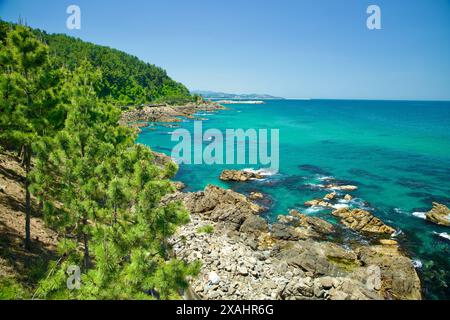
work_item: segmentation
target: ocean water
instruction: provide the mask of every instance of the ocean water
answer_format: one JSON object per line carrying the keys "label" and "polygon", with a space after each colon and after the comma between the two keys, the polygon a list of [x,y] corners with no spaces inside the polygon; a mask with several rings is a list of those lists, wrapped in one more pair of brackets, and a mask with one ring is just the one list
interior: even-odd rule
{"label": "ocean water", "polygon": [[[319,216],[337,224],[330,212],[303,207],[305,201],[323,197],[328,191],[320,187],[326,177],[332,177],[342,183],[357,185],[359,189],[351,194],[356,198],[346,205],[366,208],[376,216],[397,229],[396,238],[414,261],[424,286],[424,294],[427,299],[450,299],[450,229],[429,223],[423,219],[423,213],[430,210],[433,200],[450,206],[450,102],[380,101],[308,100],[269,100],[263,105],[227,105],[228,110],[209,114],[202,111],[196,116],[209,119],[203,122],[203,129],[216,128],[225,133],[225,129],[273,129],[280,129],[280,169],[278,174],[269,176],[265,180],[242,183],[228,183],[220,181],[218,177],[223,169],[238,168],[262,169],[261,165],[181,165],[176,179],[186,183],[188,192],[200,190],[210,183],[245,193],[260,191],[268,196],[263,204],[269,209],[263,215],[273,222],[279,214],[286,214],[289,209],[297,209],[304,213]],[[171,142],[171,134],[176,128],[156,124],[144,129],[137,140],[157,151],[169,154],[176,142]],[[192,131],[194,126],[192,120],[185,120],[177,125]],[[201,146],[206,147],[210,142],[204,141]]]}

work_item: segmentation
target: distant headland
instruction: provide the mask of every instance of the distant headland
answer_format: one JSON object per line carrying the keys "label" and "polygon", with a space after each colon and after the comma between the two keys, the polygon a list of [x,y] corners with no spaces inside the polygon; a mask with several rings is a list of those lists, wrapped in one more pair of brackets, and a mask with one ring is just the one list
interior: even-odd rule
{"label": "distant headland", "polygon": [[201,95],[204,99],[221,100],[285,100],[281,97],[272,96],[267,94],[238,94],[218,92],[197,90],[191,91],[192,95],[193,94]]}

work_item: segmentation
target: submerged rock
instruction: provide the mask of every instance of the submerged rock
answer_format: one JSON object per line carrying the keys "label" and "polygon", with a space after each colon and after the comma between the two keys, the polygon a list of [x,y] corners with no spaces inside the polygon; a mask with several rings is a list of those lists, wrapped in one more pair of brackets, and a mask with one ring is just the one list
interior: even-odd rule
{"label": "submerged rock", "polygon": [[251,192],[249,196],[249,199],[254,200],[260,200],[264,199],[264,195],[262,193],[258,192]]}
{"label": "submerged rock", "polygon": [[367,211],[360,209],[355,209],[351,210],[347,208],[342,208],[344,209],[339,209],[332,212],[333,215],[341,218],[341,222],[348,227],[354,230],[362,232],[374,233],[381,234],[393,234],[395,231],[395,229],[385,224],[379,219],[375,217]]}
{"label": "submerged rock", "polygon": [[220,176],[220,179],[224,181],[233,181],[244,182],[249,180],[258,179],[262,179],[265,177],[264,176],[255,172],[242,170],[223,170]]}
{"label": "submerged rock", "polygon": [[426,213],[426,219],[429,221],[439,225],[446,226],[450,226],[450,210],[447,206],[434,202],[433,203],[433,207],[430,211]]}

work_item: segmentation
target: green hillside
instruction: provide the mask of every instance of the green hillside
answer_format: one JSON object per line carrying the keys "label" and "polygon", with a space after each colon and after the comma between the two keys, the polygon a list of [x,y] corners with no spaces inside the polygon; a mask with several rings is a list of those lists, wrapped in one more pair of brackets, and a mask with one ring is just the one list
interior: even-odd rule
{"label": "green hillside", "polygon": [[[39,38],[49,45],[51,55],[57,65],[66,67],[73,70],[85,60],[89,61],[93,66],[99,68],[103,73],[103,82],[96,88],[100,97],[121,106],[153,102],[181,103],[191,101],[192,97],[187,88],[169,77],[164,69],[151,64],[146,63],[133,56],[115,49],[90,43],[62,34],[49,34],[44,31],[33,29]],[[0,20],[0,42],[4,39],[7,30],[15,25]]]}

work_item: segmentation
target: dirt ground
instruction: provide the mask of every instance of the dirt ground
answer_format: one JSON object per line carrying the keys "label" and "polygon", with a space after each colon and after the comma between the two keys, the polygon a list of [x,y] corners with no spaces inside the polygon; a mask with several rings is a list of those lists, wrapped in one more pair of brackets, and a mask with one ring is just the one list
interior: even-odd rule
{"label": "dirt ground", "polygon": [[47,228],[39,215],[39,211],[35,199],[32,199],[33,207],[33,215],[31,219],[31,229],[32,247],[30,251],[25,250],[23,245],[25,236],[25,213],[24,205],[25,201],[24,180],[24,172],[17,158],[13,155],[4,151],[0,151],[0,277],[12,277],[22,284],[26,287],[31,288],[34,286],[38,276],[46,268],[48,263],[54,256],[57,240],[57,234],[53,231]]}

